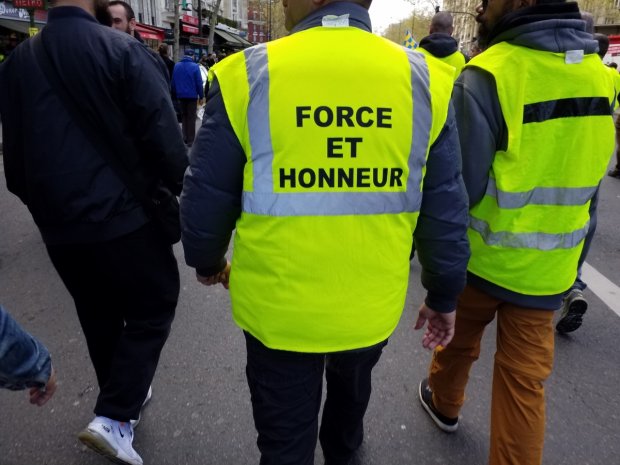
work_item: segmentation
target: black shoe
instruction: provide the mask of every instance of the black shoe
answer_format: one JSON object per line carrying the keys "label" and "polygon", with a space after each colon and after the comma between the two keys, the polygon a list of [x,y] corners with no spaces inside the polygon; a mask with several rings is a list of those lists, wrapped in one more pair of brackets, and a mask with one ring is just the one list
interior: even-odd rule
{"label": "black shoe", "polygon": [[619,168],[615,168],[615,169],[608,172],[608,176],[613,177],[619,179],[620,179],[620,170]]}
{"label": "black shoe", "polygon": [[569,333],[578,329],[582,324],[584,315],[588,307],[588,303],[583,296],[582,291],[573,288],[564,299],[562,306],[560,318],[556,326],[556,331],[561,334]]}
{"label": "black shoe", "polygon": [[428,378],[424,378],[420,383],[419,388],[419,398],[422,406],[426,411],[437,426],[443,431],[449,433],[455,432],[458,427],[458,418],[450,418],[443,415],[435,408],[432,399],[432,392],[429,386]]}

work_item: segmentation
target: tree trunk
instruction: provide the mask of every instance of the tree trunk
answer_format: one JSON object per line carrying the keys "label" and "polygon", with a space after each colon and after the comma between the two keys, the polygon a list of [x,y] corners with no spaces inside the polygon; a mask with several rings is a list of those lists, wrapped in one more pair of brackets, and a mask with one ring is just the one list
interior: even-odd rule
{"label": "tree trunk", "polygon": [[209,26],[208,49],[209,54],[213,53],[214,37],[214,33],[218,14],[221,3],[221,0],[216,0],[215,5],[211,14]]}

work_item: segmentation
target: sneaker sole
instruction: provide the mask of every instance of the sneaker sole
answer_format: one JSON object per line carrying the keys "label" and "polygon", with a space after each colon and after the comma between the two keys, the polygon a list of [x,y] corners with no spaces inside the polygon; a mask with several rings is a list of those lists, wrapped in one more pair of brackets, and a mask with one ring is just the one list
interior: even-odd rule
{"label": "sneaker sole", "polygon": [[100,434],[86,429],[78,434],[78,438],[81,442],[92,450],[98,453],[113,462],[122,465],[132,465],[131,463],[118,458],[115,451]]}
{"label": "sneaker sole", "polygon": [[578,329],[583,324],[583,315],[587,312],[588,305],[586,301],[580,299],[572,302],[568,310],[566,315],[561,318],[556,325],[556,330],[561,334],[572,332]]}
{"label": "sneaker sole", "polygon": [[152,389],[153,388],[149,387],[149,391],[147,392],[147,396],[142,405],[141,408],[138,418],[134,420],[130,420],[130,423],[133,429],[135,430],[140,423],[141,421],[141,416],[142,412],[146,406],[150,403],[152,396]]}
{"label": "sneaker sole", "polygon": [[454,433],[458,428],[458,423],[454,425],[447,425],[442,422],[434,413],[426,403],[424,402],[422,394],[422,387],[420,382],[418,389],[419,399],[422,406],[432,419],[436,426],[443,431],[447,433]]}

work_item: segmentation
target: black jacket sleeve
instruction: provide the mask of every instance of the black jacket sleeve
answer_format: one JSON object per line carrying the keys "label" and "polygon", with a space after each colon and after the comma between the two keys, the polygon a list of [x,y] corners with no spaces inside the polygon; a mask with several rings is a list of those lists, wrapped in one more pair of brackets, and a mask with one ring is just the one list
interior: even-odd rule
{"label": "black jacket sleeve", "polygon": [[170,96],[169,88],[159,57],[152,54],[141,43],[135,42],[129,48],[124,58],[122,74],[125,76],[124,109],[130,123],[130,130],[139,152],[148,166],[154,167],[156,177],[161,179],[177,196],[181,192],[184,173],[188,163],[187,153]]}
{"label": "black jacket sleeve", "polygon": [[186,263],[197,270],[203,276],[211,276],[223,270],[226,262],[225,255],[237,220],[241,213],[241,200],[243,185],[243,172],[246,161],[245,154],[228,118],[217,79],[211,82],[202,126],[195,141],[190,157],[190,165],[185,175],[181,204],[182,241],[184,249]]}
{"label": "black jacket sleeve", "polygon": [[[17,100],[19,96],[19,92],[12,92],[8,85],[12,80],[8,73],[15,72],[15,67],[11,68],[12,59],[10,56],[0,67],[0,112],[6,116],[2,122],[3,145],[2,149],[5,175],[7,187],[9,191],[18,196],[23,203],[27,204],[26,176],[24,163],[25,158],[22,152],[22,146],[20,142],[23,138],[23,133],[24,129],[22,124],[23,118],[20,114],[15,114],[15,112],[23,112],[23,106]],[[7,109],[1,108],[5,105],[12,110],[9,112]],[[7,117],[11,112],[11,117]]]}
{"label": "black jacket sleeve", "polygon": [[461,174],[461,163],[458,136],[453,110],[451,105],[444,128],[430,149],[423,186],[423,198],[414,238],[418,259],[422,267],[422,283],[428,292],[425,302],[431,309],[440,312],[450,312],[456,308],[456,300],[466,283],[466,270],[470,252],[467,236],[468,214],[468,206],[467,195]]}

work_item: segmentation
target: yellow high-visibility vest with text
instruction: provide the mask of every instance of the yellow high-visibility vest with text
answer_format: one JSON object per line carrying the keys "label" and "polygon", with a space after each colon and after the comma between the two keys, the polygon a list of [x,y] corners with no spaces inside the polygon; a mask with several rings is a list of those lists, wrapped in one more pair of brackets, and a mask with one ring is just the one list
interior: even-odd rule
{"label": "yellow high-visibility vest with text", "polygon": [[[452,70],[440,63],[427,64],[423,56],[355,27],[315,27],[272,42],[256,46],[230,57],[213,67],[229,118],[247,157],[244,173],[242,212],[236,228],[230,285],[234,321],[270,348],[301,352],[331,352],[370,346],[387,338],[396,327],[404,306],[409,272],[409,256],[421,202],[421,190],[428,150],[445,124],[452,84]],[[382,56],[382,66],[376,66],[375,56]]]}

